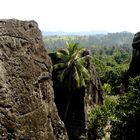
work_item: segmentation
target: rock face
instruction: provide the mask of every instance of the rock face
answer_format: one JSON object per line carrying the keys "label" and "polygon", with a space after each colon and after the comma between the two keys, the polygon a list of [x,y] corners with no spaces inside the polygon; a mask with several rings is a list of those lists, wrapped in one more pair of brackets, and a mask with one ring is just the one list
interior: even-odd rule
{"label": "rock face", "polygon": [[127,89],[129,77],[135,77],[139,75],[140,73],[140,32],[139,32],[135,34],[134,37],[132,45],[133,49],[132,58],[129,68],[129,69],[125,76],[123,81],[123,85],[125,86],[127,92]]}
{"label": "rock face", "polygon": [[[93,64],[90,59],[87,63],[87,67],[90,73],[91,78],[86,88],[76,89],[71,91],[71,94],[70,92],[65,86],[58,81],[57,76],[57,70],[53,70],[53,78],[54,88],[55,100],[58,110],[59,114],[61,118],[64,122],[69,136],[70,140],[76,140],[81,139],[80,137],[84,135],[86,135],[86,129],[88,122],[88,115],[92,109],[93,107],[94,109],[95,104],[102,104],[103,102],[103,92],[100,81],[97,77],[96,72],[94,68]],[[50,54],[53,64],[55,64],[59,62],[59,61],[56,56],[55,53]],[[67,106],[67,105],[70,100],[68,111],[66,117],[65,114]],[[84,55],[88,55],[89,53],[87,50]]]}
{"label": "rock face", "polygon": [[12,19],[10,20],[0,20],[0,139],[3,140],[66,140],[68,139],[66,131],[63,124],[58,115],[56,107],[54,101],[54,97],[51,78],[52,68],[52,64],[50,59],[45,49],[44,48],[41,33],[36,22],[32,21],[20,21]]}

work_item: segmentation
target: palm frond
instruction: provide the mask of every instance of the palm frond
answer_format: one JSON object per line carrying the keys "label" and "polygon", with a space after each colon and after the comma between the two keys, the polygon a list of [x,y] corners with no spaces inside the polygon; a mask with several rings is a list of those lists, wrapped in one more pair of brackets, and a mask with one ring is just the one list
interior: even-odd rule
{"label": "palm frond", "polygon": [[79,48],[73,53],[72,57],[74,57],[76,59],[81,58],[79,57],[83,57],[81,55],[85,50],[85,48]]}
{"label": "palm frond", "polygon": [[80,87],[86,87],[85,78],[84,80],[83,74],[80,73],[79,75],[80,77]]}
{"label": "palm frond", "polygon": [[66,67],[67,66],[66,63],[58,63],[54,65],[53,68],[56,69],[62,69]]}
{"label": "palm frond", "polygon": [[66,55],[66,54],[59,51],[56,53],[57,58],[63,59]]}
{"label": "palm frond", "polygon": [[61,72],[60,73],[58,76],[58,77],[61,83],[62,82],[63,82],[66,75],[67,68],[65,69]]}
{"label": "palm frond", "polygon": [[92,57],[89,55],[87,55],[85,56],[77,58],[79,59],[78,62],[79,60],[82,61],[80,60],[85,61],[92,60]]}
{"label": "palm frond", "polygon": [[81,73],[85,79],[85,80],[89,80],[90,78],[89,72],[84,66],[79,64],[80,65],[77,65],[78,68]]}
{"label": "palm frond", "polygon": [[58,76],[60,80],[60,82],[63,82],[64,80],[64,76],[65,78],[64,73],[63,71],[62,74],[61,72],[59,76],[58,74]]}
{"label": "palm frond", "polygon": [[78,48],[78,43],[67,43],[67,47],[70,53],[70,56],[74,54],[72,53],[76,53],[75,52]]}
{"label": "palm frond", "polygon": [[66,49],[60,49],[59,52],[65,54],[65,55],[69,55],[69,51]]}
{"label": "palm frond", "polygon": [[74,72],[73,76],[76,81],[78,89],[79,88],[81,87],[79,74],[77,69],[78,68],[74,67]]}

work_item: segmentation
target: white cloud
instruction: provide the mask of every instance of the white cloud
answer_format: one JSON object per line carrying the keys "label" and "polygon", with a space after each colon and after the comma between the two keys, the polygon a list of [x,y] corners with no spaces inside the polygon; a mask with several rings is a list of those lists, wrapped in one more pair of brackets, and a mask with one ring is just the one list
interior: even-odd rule
{"label": "white cloud", "polygon": [[96,30],[118,31],[127,30],[132,32],[136,32],[140,30],[139,6],[139,1],[137,0],[0,0],[1,5],[0,12],[0,18],[16,18],[24,20],[30,20],[34,19],[35,20],[39,23],[39,27],[43,30],[54,30],[73,31]]}

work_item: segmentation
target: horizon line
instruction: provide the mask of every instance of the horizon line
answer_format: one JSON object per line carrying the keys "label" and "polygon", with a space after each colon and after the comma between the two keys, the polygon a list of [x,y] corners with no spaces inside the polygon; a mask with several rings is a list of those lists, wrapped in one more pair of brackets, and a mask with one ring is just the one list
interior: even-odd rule
{"label": "horizon line", "polygon": [[102,35],[100,34],[106,35],[110,33],[129,33],[136,34],[134,32],[126,31],[112,31],[98,30],[94,30],[96,31],[90,30],[92,31],[42,31],[42,33],[44,36],[47,35],[45,36],[50,35],[83,35],[81,34],[86,35]]}

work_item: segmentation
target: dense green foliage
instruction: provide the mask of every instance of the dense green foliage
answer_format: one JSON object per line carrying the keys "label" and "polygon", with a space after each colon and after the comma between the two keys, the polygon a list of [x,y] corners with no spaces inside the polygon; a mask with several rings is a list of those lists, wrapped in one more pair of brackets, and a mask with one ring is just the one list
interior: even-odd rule
{"label": "dense green foliage", "polygon": [[[111,86],[111,94],[118,94],[119,92],[121,82],[123,77],[125,73],[128,69],[131,58],[131,50],[130,48],[122,47],[113,47],[106,48],[102,50],[102,48],[95,49],[93,55],[93,59],[97,73],[100,78],[103,85],[107,83]],[[101,49],[103,53],[99,53],[101,52]]]}
{"label": "dense green foliage", "polygon": [[92,54],[92,59],[96,69],[98,75],[102,83],[105,93],[105,99],[103,105],[98,105],[94,108],[89,117],[88,136],[88,140],[99,140],[103,138],[107,139],[116,140],[131,140],[140,139],[140,133],[139,135],[140,125],[140,76],[134,78],[130,78],[128,90],[128,93],[125,93],[125,95],[120,95],[120,86],[123,78],[125,74],[128,69],[131,59],[131,50],[132,52],[131,46],[133,34],[127,33],[118,33],[105,35],[89,36],[59,36],[61,37],[56,36],[44,39],[53,43],[47,45],[51,52],[60,48],[64,48],[64,41],[72,41],[79,42],[83,46],[90,50]]}
{"label": "dense green foliage", "polygon": [[100,78],[103,85],[107,83],[110,84],[111,88],[111,94],[118,94],[123,75],[124,75],[128,68],[131,58],[131,53],[132,49],[131,46],[133,35],[133,34],[126,32],[122,32],[118,33],[111,33],[106,35],[102,35],[82,36],[56,36],[44,37],[44,41],[49,52],[55,52],[61,48],[65,48],[65,43],[66,41],[71,42],[71,41],[76,42],[78,42],[80,46],[83,46],[91,51],[93,58],[93,62],[95,66],[97,73]]}
{"label": "dense green foliage", "polygon": [[110,135],[111,140],[127,140],[140,139],[139,129],[140,129],[140,104],[140,76],[139,76],[133,79],[131,77],[129,84],[129,91],[123,96],[108,96],[106,97],[104,105],[98,106],[93,110],[90,116],[89,135],[91,137],[94,139],[100,139],[106,135],[107,133],[107,131]]}
{"label": "dense green foliage", "polygon": [[107,96],[107,97],[104,104],[100,106],[98,105],[92,112],[90,116],[90,120],[88,132],[89,134],[89,138],[94,140],[99,139],[101,139],[107,135],[109,135],[110,139],[113,140],[127,140],[140,139],[140,133],[139,135],[140,125],[140,99],[140,76],[139,76],[135,78],[130,78],[129,87],[129,92],[122,96]]}
{"label": "dense green foliage", "polygon": [[119,33],[110,33],[106,35],[100,35],[82,36],[62,36],[64,35],[58,36],[47,36],[43,38],[46,47],[48,48],[46,49],[50,51],[48,52],[56,52],[56,50],[60,49],[65,47],[65,43],[66,41],[71,42],[75,42],[81,44],[79,45],[87,48],[91,50],[95,48],[98,49],[98,47],[102,47],[102,51],[103,50],[105,49],[103,47],[107,48],[108,47],[116,46],[117,47],[122,46],[126,48],[131,48],[132,38],[133,40],[133,34],[128,32],[121,32]]}
{"label": "dense green foliage", "polygon": [[116,118],[115,114],[117,102],[118,101],[118,97],[112,96],[106,96],[105,101],[103,105],[98,105],[94,108],[89,117],[90,122],[88,128],[88,136],[90,140],[102,139],[102,137],[105,137],[108,132],[109,134],[111,127],[111,122],[115,120]]}
{"label": "dense green foliage", "polygon": [[112,140],[131,140],[140,139],[140,132],[139,134],[140,126],[140,76],[135,77],[137,78],[130,78],[129,85],[129,90],[127,94],[125,94],[125,96],[119,98],[118,104],[116,107],[116,111],[115,116],[116,114],[116,120],[112,122],[112,126],[111,137]]}

